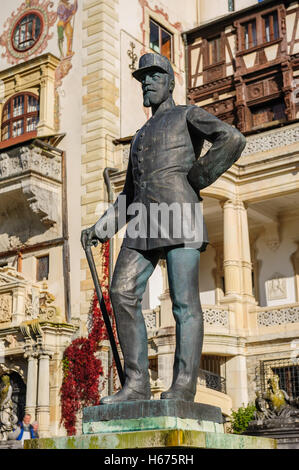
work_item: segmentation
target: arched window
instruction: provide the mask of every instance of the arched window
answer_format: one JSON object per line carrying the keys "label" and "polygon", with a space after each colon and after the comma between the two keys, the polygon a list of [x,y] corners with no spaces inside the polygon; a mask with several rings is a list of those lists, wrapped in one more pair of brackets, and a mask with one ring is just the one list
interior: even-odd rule
{"label": "arched window", "polygon": [[28,137],[36,135],[36,129],[39,118],[39,100],[37,96],[31,93],[20,93],[13,96],[5,103],[2,114],[1,133],[1,140],[4,141],[11,139],[16,139],[24,134],[28,134]]}

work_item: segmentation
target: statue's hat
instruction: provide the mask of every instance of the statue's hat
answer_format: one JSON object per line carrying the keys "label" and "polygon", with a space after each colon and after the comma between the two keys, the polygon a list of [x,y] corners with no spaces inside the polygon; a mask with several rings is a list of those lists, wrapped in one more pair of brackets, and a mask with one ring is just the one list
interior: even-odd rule
{"label": "statue's hat", "polygon": [[172,66],[169,60],[165,56],[155,53],[148,53],[141,56],[139,60],[139,68],[132,73],[133,77],[139,81],[140,81],[144,73],[149,70],[155,69],[161,71],[170,75],[174,80],[174,74]]}

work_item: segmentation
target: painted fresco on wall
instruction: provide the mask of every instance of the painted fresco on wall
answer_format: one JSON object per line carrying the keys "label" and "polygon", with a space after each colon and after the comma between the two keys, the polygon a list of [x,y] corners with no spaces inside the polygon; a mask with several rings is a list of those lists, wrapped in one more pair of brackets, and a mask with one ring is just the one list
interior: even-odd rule
{"label": "painted fresco on wall", "polygon": [[70,4],[70,0],[59,0],[57,10],[57,29],[58,47],[59,49],[61,62],[56,71],[55,80],[56,89],[61,86],[63,78],[67,75],[72,67],[71,60],[74,54],[73,47],[73,35],[74,31],[75,15],[78,9],[78,4],[77,0]]}
{"label": "painted fresco on wall", "polygon": [[55,129],[60,130],[59,97],[59,93],[58,89],[62,84],[63,79],[69,72],[72,67],[71,61],[74,54],[73,47],[73,35],[74,31],[75,15],[78,9],[78,4],[77,0],[72,3],[68,0],[59,0],[57,10],[57,29],[58,45],[61,61],[55,72]]}
{"label": "painted fresco on wall", "polygon": [[52,0],[25,0],[19,7],[4,23],[4,31],[0,38],[0,43],[4,50],[2,57],[6,59],[8,63],[14,65],[20,62],[39,55],[46,49],[48,42],[53,36],[54,32],[50,33],[50,28],[54,25],[57,18],[57,13],[52,10],[54,3]]}
{"label": "painted fresco on wall", "polygon": [[74,52],[72,50],[73,36],[75,16],[78,8],[77,0],[75,0],[72,5],[69,0],[60,0],[57,10],[58,21],[57,25],[58,43],[61,58],[73,56]]}
{"label": "painted fresco on wall", "polygon": [[47,48],[49,40],[53,38],[55,31],[50,31],[57,21],[57,42],[61,60],[55,72],[55,127],[58,131],[60,127],[59,118],[59,97],[58,88],[61,87],[63,79],[69,72],[72,67],[71,60],[74,54],[73,47],[73,40],[75,16],[78,9],[78,0],[58,0],[55,2],[52,0],[26,0],[20,4],[19,8],[10,15],[6,20],[4,24],[4,31],[0,38],[0,44],[4,49],[1,56],[6,59],[9,64],[14,65],[40,55]]}

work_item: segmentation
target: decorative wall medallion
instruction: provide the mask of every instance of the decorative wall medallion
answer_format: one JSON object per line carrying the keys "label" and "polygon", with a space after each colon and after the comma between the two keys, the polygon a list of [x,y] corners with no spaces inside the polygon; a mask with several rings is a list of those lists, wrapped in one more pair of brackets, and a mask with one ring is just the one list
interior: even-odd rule
{"label": "decorative wall medallion", "polygon": [[287,290],[286,281],[285,277],[281,274],[277,273],[275,273],[272,278],[268,280],[266,284],[267,286],[267,296],[268,300],[278,300],[287,298]]}
{"label": "decorative wall medallion", "polygon": [[50,28],[54,25],[57,17],[56,12],[50,11],[54,4],[52,0],[31,0],[30,2],[26,1],[21,4],[16,13],[14,13],[6,21],[4,27],[4,31],[0,38],[0,44],[5,48],[5,52],[2,53],[2,57],[7,59],[8,62],[13,65],[26,60],[31,56],[36,56],[42,53],[47,46],[48,42],[52,37],[54,33],[49,33]]}

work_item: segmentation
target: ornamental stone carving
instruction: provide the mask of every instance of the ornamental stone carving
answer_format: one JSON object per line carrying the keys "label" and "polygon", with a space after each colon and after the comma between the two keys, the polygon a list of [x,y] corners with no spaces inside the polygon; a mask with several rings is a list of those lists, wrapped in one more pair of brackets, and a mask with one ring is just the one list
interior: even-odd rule
{"label": "ornamental stone carving", "polygon": [[[0,153],[0,205],[3,199],[7,211],[16,211],[20,213],[18,220],[21,220],[21,215],[29,208],[33,215],[37,215],[42,224],[48,228],[59,222],[59,211],[61,195],[60,185],[62,181],[61,166],[61,157],[57,153],[44,150],[37,145],[33,144],[17,148],[13,148],[5,153]],[[15,235],[19,235],[15,229]]]}
{"label": "ornamental stone carving", "polygon": [[229,321],[229,312],[226,310],[219,308],[213,306],[213,307],[209,308],[205,307],[203,310],[203,316],[205,324],[216,326],[228,327]]}
{"label": "ornamental stone carving", "polygon": [[156,309],[155,310],[147,311],[144,312],[144,318],[146,327],[148,331],[152,331],[156,329],[157,327],[157,320],[156,318],[158,313]]}
{"label": "ornamental stone carving", "polygon": [[299,126],[295,126],[297,127],[277,129],[273,132],[266,133],[247,137],[247,144],[243,152],[242,151],[242,156],[250,155],[256,153],[271,150],[275,148],[279,148],[287,146],[299,142]]}
{"label": "ornamental stone carving", "polygon": [[258,312],[257,318],[257,322],[259,326],[263,326],[268,327],[285,324],[299,322],[299,307],[287,307],[285,308],[269,309]]}
{"label": "ornamental stone carving", "polygon": [[285,277],[281,274],[280,273],[276,273],[266,282],[267,292],[267,299],[271,301],[273,300],[277,300],[286,299],[287,297],[287,286]]}
{"label": "ornamental stone carving", "polygon": [[124,146],[123,151],[123,163],[127,163],[129,159],[130,149],[130,145],[126,145],[128,146]]}
{"label": "ornamental stone carving", "polygon": [[8,322],[11,321],[12,317],[12,294],[10,293],[6,293],[1,295],[0,296],[0,323],[4,322]]}
{"label": "ornamental stone carving", "polygon": [[41,148],[25,146],[18,149],[13,149],[6,153],[0,153],[0,181],[5,178],[20,175],[25,172],[32,171],[36,172],[42,175],[55,180],[61,182],[61,164],[60,157],[56,156],[54,157],[50,157],[43,153]]}
{"label": "ornamental stone carving", "polygon": [[[60,309],[54,305],[55,296],[50,293],[46,282],[43,283],[42,288],[39,284],[35,284],[25,279],[25,277],[14,268],[10,267],[0,268],[0,323],[13,321],[18,323],[32,321],[44,321],[61,322],[62,320]],[[13,302],[20,306],[17,314],[15,308],[13,309]],[[15,344],[13,338],[9,339]]]}

